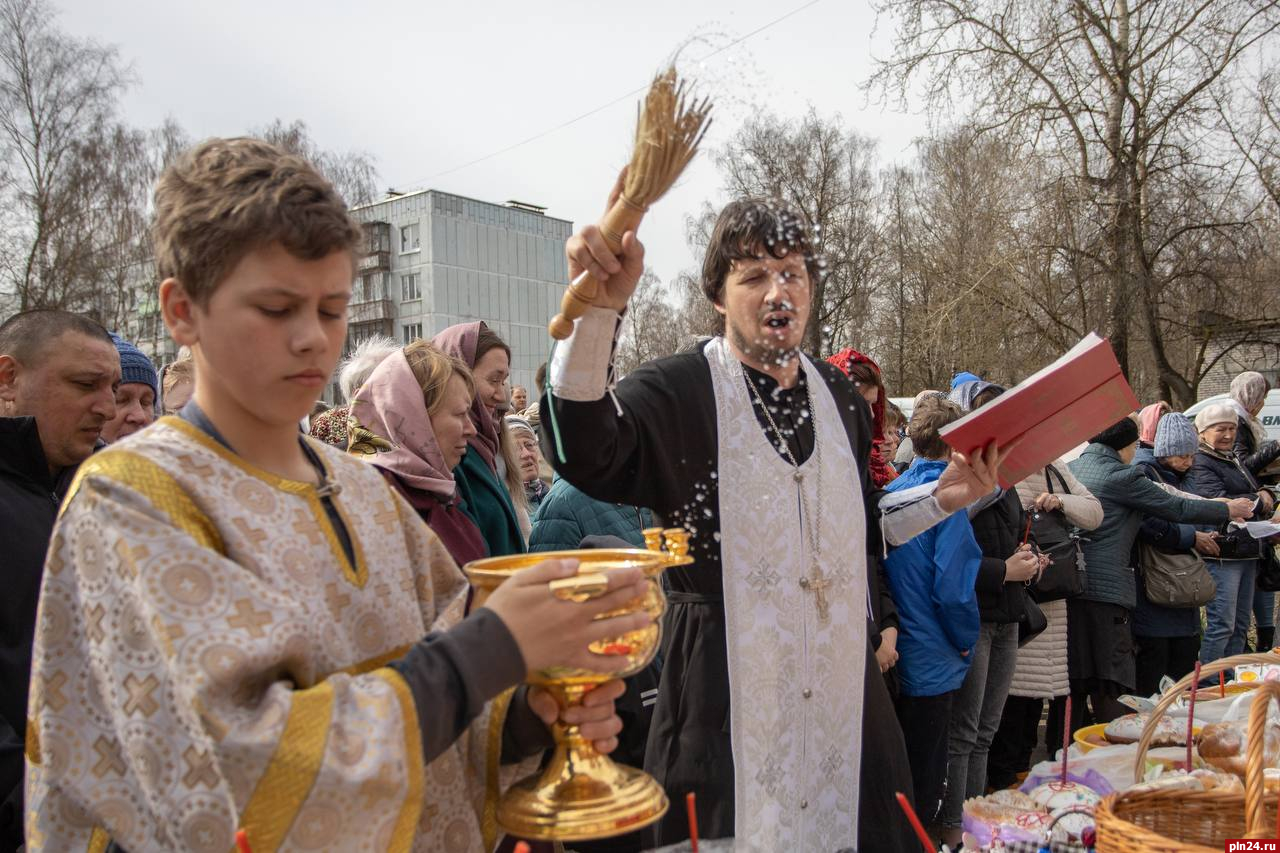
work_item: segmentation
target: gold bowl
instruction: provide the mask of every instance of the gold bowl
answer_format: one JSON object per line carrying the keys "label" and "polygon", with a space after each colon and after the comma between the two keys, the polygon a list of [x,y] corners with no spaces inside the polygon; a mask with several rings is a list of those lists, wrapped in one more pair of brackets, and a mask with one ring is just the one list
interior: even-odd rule
{"label": "gold bowl", "polygon": [[[644,772],[611,761],[582,736],[577,726],[554,725],[555,751],[542,771],[515,784],[499,800],[497,818],[503,829],[519,837],[541,840],[577,841],[605,838],[629,832],[659,820],[670,803],[660,785]],[[577,603],[603,595],[607,588],[607,571],[638,567],[647,578],[646,594],[621,608],[601,615],[597,619],[644,610],[654,618],[645,628],[595,642],[589,647],[595,654],[627,657],[626,666],[613,674],[571,667],[551,667],[531,673],[527,682],[548,689],[563,710],[581,702],[586,693],[609,680],[637,674],[652,661],[661,641],[661,618],[667,604],[658,579],[665,569],[694,562],[688,556],[688,532],[679,528],[664,530],[656,528],[644,531],[647,549],[589,549],[545,552],[483,559],[469,563],[463,568],[475,591],[474,606],[481,606],[499,585],[516,573],[550,559],[578,559],[578,575],[550,583],[554,595]]]}

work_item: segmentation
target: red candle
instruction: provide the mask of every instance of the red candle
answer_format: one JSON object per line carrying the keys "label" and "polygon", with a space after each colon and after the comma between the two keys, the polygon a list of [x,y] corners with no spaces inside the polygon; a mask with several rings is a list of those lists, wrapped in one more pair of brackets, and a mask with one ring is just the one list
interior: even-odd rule
{"label": "red candle", "polygon": [[1065,705],[1063,731],[1063,744],[1061,778],[1064,783],[1068,781],[1068,755],[1071,739],[1071,721],[1072,711],[1070,694],[1068,694]]}
{"label": "red candle", "polygon": [[517,842],[514,849],[514,853],[530,853],[531,848],[527,842],[522,840]]}
{"label": "red candle", "polygon": [[1195,665],[1188,712],[1188,717],[1186,741],[1186,768],[1189,773],[1193,768],[1192,760],[1193,744],[1194,711],[1196,698],[1201,672],[1201,663],[1198,659]]}
{"label": "red candle", "polygon": [[1225,671],[1220,671],[1219,674],[1220,698],[1225,698]]}
{"label": "red candle", "polygon": [[688,792],[686,796],[686,805],[690,835],[692,853],[698,853],[699,847],[698,833],[696,813],[696,796],[694,792]]}
{"label": "red candle", "polygon": [[921,842],[925,853],[936,853],[936,849],[911,805],[902,792],[896,792],[896,797],[899,804]]}
{"label": "red candle", "polygon": [[235,842],[239,853],[251,853],[251,849],[247,837],[246,831],[243,829],[238,829],[235,836]]}

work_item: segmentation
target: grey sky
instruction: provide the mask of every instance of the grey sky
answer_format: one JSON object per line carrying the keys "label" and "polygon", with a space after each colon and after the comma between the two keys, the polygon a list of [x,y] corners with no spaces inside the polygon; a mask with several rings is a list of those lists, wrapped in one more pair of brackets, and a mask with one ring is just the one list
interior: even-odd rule
{"label": "grey sky", "polygon": [[[614,177],[628,155],[636,95],[576,123],[475,166],[449,170],[565,122],[646,84],[668,55],[687,42],[680,65],[718,104],[709,148],[720,145],[747,114],[763,108],[798,117],[812,104],[823,115],[841,114],[853,126],[880,140],[885,161],[908,159],[911,139],[926,130],[923,118],[865,109],[858,83],[871,71],[871,54],[884,55],[890,46],[887,22],[875,33],[875,18],[866,0],[791,0],[785,3],[657,0],[632,5],[583,2],[356,2],[261,0],[222,0],[215,2],[56,0],[66,30],[116,45],[139,81],[123,102],[127,120],[151,128],[171,114],[194,138],[241,133],[277,118],[305,120],[319,144],[330,149],[365,149],[375,156],[384,189],[436,188],[495,202],[514,198],[547,206],[549,214],[582,222],[595,221]],[[724,202],[714,163],[704,154],[692,165],[679,185],[653,209],[641,230],[649,263],[665,282],[696,262],[684,241],[684,219],[705,201]],[[697,66],[692,62],[797,8],[801,11]]]}

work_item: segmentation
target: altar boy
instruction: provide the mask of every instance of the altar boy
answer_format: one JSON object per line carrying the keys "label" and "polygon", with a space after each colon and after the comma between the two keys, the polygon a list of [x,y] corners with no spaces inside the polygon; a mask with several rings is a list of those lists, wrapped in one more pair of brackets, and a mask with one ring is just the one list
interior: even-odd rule
{"label": "altar boy", "polygon": [[[573,563],[552,562],[524,572],[496,592],[486,606],[466,616],[467,584],[442,544],[373,468],[301,435],[296,427],[328,382],[345,340],[347,305],[364,234],[333,189],[308,163],[258,139],[214,139],[192,149],[165,172],[156,188],[154,242],[164,320],[176,342],[191,348],[196,369],[194,398],[180,412],[98,454],[81,467],[53,536],[40,603],[28,726],[27,841],[31,850],[105,849],[109,840],[128,850],[229,851],[242,827],[254,849],[480,850],[493,846],[492,803],[501,786],[500,762],[538,754],[557,713],[550,696],[511,689],[535,669],[557,664],[613,668],[585,651],[589,641],[644,626],[644,614],[590,621],[641,592],[638,573],[618,573],[609,594],[581,606],[554,598],[546,582],[575,572]],[[566,717],[608,751],[619,726],[611,701],[622,689],[616,681]]]}

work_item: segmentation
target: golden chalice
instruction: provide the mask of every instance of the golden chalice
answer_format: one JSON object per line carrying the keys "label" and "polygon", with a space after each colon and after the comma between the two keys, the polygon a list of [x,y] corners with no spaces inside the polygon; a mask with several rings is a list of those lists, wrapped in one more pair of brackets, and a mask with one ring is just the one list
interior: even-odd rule
{"label": "golden chalice", "polygon": [[[578,727],[558,724],[554,728],[555,750],[544,770],[517,783],[498,802],[497,821],[506,832],[529,839],[570,841],[606,838],[631,831],[657,821],[668,810],[668,800],[660,785],[643,771],[615,763],[582,737]],[[585,694],[607,680],[635,675],[651,662],[660,644],[662,615],[667,604],[658,579],[666,568],[691,564],[687,530],[645,529],[646,549],[590,549],[547,552],[483,559],[469,563],[463,568],[475,590],[475,606],[480,606],[499,585],[516,572],[549,559],[570,558],[579,560],[578,575],[551,583],[554,594],[571,601],[585,601],[603,594],[607,587],[606,571],[622,568],[639,568],[648,579],[646,595],[621,610],[603,614],[600,619],[645,609],[655,620],[643,629],[593,643],[589,648],[597,654],[626,656],[628,665],[612,675],[561,666],[533,672],[528,682],[546,688],[564,709],[581,702]]]}

